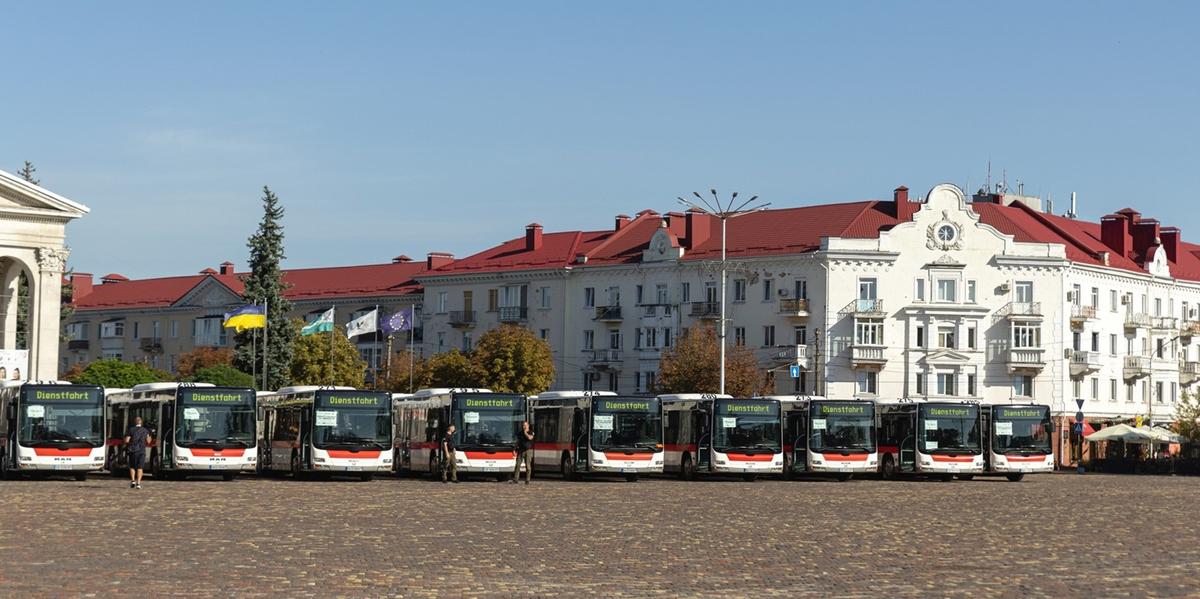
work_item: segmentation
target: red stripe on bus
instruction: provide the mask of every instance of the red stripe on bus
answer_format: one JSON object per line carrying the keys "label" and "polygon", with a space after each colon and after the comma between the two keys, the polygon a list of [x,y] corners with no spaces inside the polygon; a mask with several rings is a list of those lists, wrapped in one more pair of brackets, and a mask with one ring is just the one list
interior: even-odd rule
{"label": "red stripe on bus", "polygon": [[90,455],[93,449],[87,447],[81,448],[64,448],[38,447],[33,449],[36,456],[70,456],[77,457]]}
{"label": "red stripe on bus", "polygon": [[492,453],[481,451],[467,451],[463,452],[467,459],[478,460],[515,459],[515,452],[510,450],[511,451],[503,451]]}
{"label": "red stripe on bus", "polygon": [[382,452],[378,450],[361,451],[355,452],[348,450],[328,450],[327,452],[330,458],[355,459],[374,459],[379,457]]}
{"label": "red stripe on bus", "polygon": [[839,454],[828,453],[824,454],[820,454],[826,461],[866,461],[868,458],[868,454],[864,453],[858,453],[845,455]]}
{"label": "red stripe on bus", "polygon": [[1043,454],[1044,455],[1030,456],[1004,456],[1008,461],[1013,462],[1040,462],[1046,459],[1047,455]]}
{"label": "red stripe on bus", "polygon": [[687,451],[691,451],[693,452],[697,450],[697,446],[693,444],[694,445],[665,445],[664,448],[667,451],[678,452]]}
{"label": "red stripe on bus", "polygon": [[556,443],[545,442],[541,443],[534,443],[533,448],[535,450],[574,450],[573,444],[569,443]]}
{"label": "red stripe on bus", "polygon": [[610,460],[644,461],[652,460],[654,453],[647,453],[629,454],[605,452],[605,457]]}
{"label": "red stripe on bus", "polygon": [[973,456],[951,456],[945,455],[933,454],[930,456],[933,462],[948,462],[965,463],[974,461],[975,457]]}
{"label": "red stripe on bus", "polygon": [[243,456],[246,450],[243,448],[239,448],[219,450],[211,448],[191,448],[190,450],[193,456],[200,457],[211,457],[216,456],[235,457],[239,457]]}
{"label": "red stripe on bus", "polygon": [[726,453],[727,457],[732,460],[755,462],[769,462],[774,460],[774,454],[752,454],[730,453]]}

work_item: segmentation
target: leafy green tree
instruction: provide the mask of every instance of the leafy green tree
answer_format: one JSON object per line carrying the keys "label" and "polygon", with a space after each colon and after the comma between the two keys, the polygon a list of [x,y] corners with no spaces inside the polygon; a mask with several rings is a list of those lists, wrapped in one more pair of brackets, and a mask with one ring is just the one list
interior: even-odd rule
{"label": "leafy green tree", "polygon": [[[335,385],[362,388],[367,364],[360,356],[356,347],[345,335],[342,327],[335,327],[332,333],[319,333],[308,335],[299,335],[294,344],[294,353],[290,370],[292,385]],[[303,323],[298,319],[294,319],[292,325],[297,334]],[[331,381],[330,362],[331,349],[333,354],[333,370]],[[331,347],[331,334],[333,338]]]}
{"label": "leafy green tree", "polygon": [[552,350],[546,341],[537,337],[533,331],[524,327],[505,324],[481,334],[471,357],[471,361],[481,386],[500,392],[535,394],[549,389],[555,378]]}
{"label": "leafy green tree", "polygon": [[1174,430],[1192,443],[1200,443],[1200,424],[1198,420],[1200,416],[1200,392],[1183,392],[1175,408],[1176,421],[1173,426]]}
{"label": "leafy green tree", "polygon": [[[663,350],[660,361],[658,382],[652,392],[661,393],[717,393],[720,389],[720,350],[716,330],[710,326],[702,323],[693,326],[675,340],[673,347]],[[725,393],[735,397],[749,397],[755,394],[764,395],[772,393],[768,377],[758,366],[752,351],[744,346],[733,346],[726,349],[726,368]]]}
{"label": "leafy green tree", "polygon": [[282,282],[281,262],[284,258],[282,217],[285,213],[276,196],[264,185],[263,209],[264,213],[257,232],[249,238],[250,257],[249,262],[250,274],[242,279],[244,286],[242,298],[246,303],[267,301],[266,344],[262,342],[260,331],[258,343],[253,343],[254,328],[237,334],[233,365],[243,372],[253,372],[256,364],[262,369],[264,351],[267,357],[267,389],[277,389],[289,385],[295,340],[299,335],[298,327],[293,327],[286,316],[293,306],[282,294],[289,287]]}
{"label": "leafy green tree", "polygon": [[142,362],[123,362],[119,360],[112,359],[92,362],[77,375],[68,374],[63,376],[72,376],[66,380],[76,383],[100,385],[107,388],[131,388],[138,384],[170,381],[174,378],[169,372],[152,368]]}
{"label": "leafy green tree", "polygon": [[[226,348],[220,348],[200,346],[178,356],[176,360],[176,376],[181,381],[190,381],[192,376],[199,370],[222,365],[232,367],[233,351]],[[247,375],[248,380],[254,378]]]}
{"label": "leafy green tree", "polygon": [[193,374],[184,380],[188,382],[204,382],[219,386],[234,387],[254,387],[254,381],[251,375],[240,371],[227,364],[218,364],[213,366],[197,368]]}
{"label": "leafy green tree", "polygon": [[477,387],[481,386],[478,374],[472,363],[471,359],[456,348],[448,352],[438,353],[420,362],[417,371],[414,375],[414,379],[425,384],[415,385],[413,389],[426,388],[451,387]]}
{"label": "leafy green tree", "polygon": [[[376,385],[376,389],[385,389],[400,393],[410,393],[418,389],[432,387],[425,376],[426,372],[422,367],[422,360],[416,357],[408,349],[391,354],[387,367],[380,372],[380,378]],[[410,380],[410,370],[412,375]]]}

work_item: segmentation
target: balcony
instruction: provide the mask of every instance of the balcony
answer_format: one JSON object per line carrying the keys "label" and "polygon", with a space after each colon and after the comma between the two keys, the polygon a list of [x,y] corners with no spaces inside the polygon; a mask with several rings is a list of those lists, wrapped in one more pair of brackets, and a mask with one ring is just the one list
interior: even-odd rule
{"label": "balcony", "polygon": [[162,353],[163,349],[161,341],[161,338],[153,337],[148,338],[141,338],[139,341],[139,348],[143,351],[149,353],[158,354]]}
{"label": "balcony", "polygon": [[595,309],[596,316],[592,319],[595,321],[604,322],[619,323],[623,321],[621,306],[616,305],[612,306],[597,306]]}
{"label": "balcony", "polygon": [[1023,347],[1009,349],[1006,364],[1007,371],[1010,374],[1020,371],[1030,371],[1039,372],[1045,368],[1045,349],[1038,347]]}
{"label": "balcony", "polygon": [[1200,362],[1192,361],[1181,361],[1179,365],[1179,380],[1182,385],[1189,385],[1200,381]]}
{"label": "balcony", "polygon": [[1069,357],[1070,371],[1071,378],[1079,378],[1085,375],[1098,371],[1101,367],[1100,360],[1100,354],[1097,352],[1085,351],[1072,351]]}
{"label": "balcony", "polygon": [[1162,316],[1151,317],[1150,324],[1151,328],[1160,331],[1173,331],[1178,329],[1178,319],[1174,317]]}
{"label": "balcony", "polygon": [[89,341],[86,339],[81,339],[77,340],[72,340],[68,341],[67,345],[67,349],[71,351],[87,351],[89,348]]}
{"label": "balcony", "polygon": [[476,320],[476,314],[474,310],[462,310],[460,311],[450,311],[448,314],[448,321],[451,326],[457,328],[470,328],[475,326]]}
{"label": "balcony", "polygon": [[498,320],[503,323],[523,322],[528,320],[528,307],[518,306],[520,307],[500,307],[498,310]]}
{"label": "balcony", "polygon": [[672,305],[668,304],[641,304],[642,317],[644,320],[649,319],[655,319],[663,317],[668,317],[672,316]]}
{"label": "balcony", "polygon": [[689,316],[704,319],[719,319],[721,315],[720,302],[691,302]]}
{"label": "balcony", "polygon": [[602,370],[615,371],[620,370],[622,358],[621,350],[613,349],[607,349],[603,350],[589,350],[590,354],[588,362],[589,367],[598,371]]}
{"label": "balcony", "polygon": [[792,345],[790,346],[780,346],[774,355],[774,362],[787,365],[797,365],[803,370],[810,370],[810,357],[809,346],[805,345]]}
{"label": "balcony", "polygon": [[807,318],[810,316],[809,309],[809,299],[781,299],[779,302],[779,312],[790,317],[801,318]]}
{"label": "balcony", "polygon": [[1200,321],[1192,320],[1180,320],[1179,325],[1179,335],[1181,339],[1190,340],[1195,335],[1200,334]]}
{"label": "balcony", "polygon": [[1087,306],[1071,305],[1071,315],[1070,319],[1072,328],[1081,328],[1085,322],[1097,319],[1096,311],[1096,307],[1092,306]]}
{"label": "balcony", "polygon": [[194,345],[198,347],[223,347],[227,345],[227,335],[223,333],[219,334],[202,334],[194,336]]}
{"label": "balcony", "polygon": [[1029,320],[1040,320],[1044,317],[1041,307],[1040,302],[1011,302],[1000,309],[997,314],[1006,318],[1011,321],[1016,320],[1028,321]]}
{"label": "balcony", "polygon": [[1130,312],[1125,314],[1124,327],[1127,332],[1135,331],[1140,328],[1150,328],[1152,319],[1150,315],[1145,313],[1136,313]]}
{"label": "balcony", "polygon": [[1153,367],[1152,360],[1149,356],[1125,356],[1123,364],[1123,377],[1127,380],[1132,380],[1146,377],[1150,375]]}
{"label": "balcony", "polygon": [[863,345],[857,344],[852,347],[852,368],[882,368],[886,363],[885,351],[886,347],[881,345]]}
{"label": "balcony", "polygon": [[884,307],[884,303],[882,299],[857,299],[846,305],[839,313],[841,315],[852,315],[856,317],[879,318],[886,316]]}

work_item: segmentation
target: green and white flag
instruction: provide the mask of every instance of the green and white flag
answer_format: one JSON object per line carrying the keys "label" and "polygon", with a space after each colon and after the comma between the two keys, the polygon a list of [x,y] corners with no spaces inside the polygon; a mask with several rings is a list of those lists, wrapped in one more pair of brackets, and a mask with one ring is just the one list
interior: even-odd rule
{"label": "green and white flag", "polygon": [[355,319],[346,325],[347,333],[348,338],[354,336],[377,331],[378,309],[376,309]]}
{"label": "green and white flag", "polygon": [[323,332],[330,332],[333,330],[334,312],[334,308],[331,308],[323,313],[320,317],[301,329],[301,334],[306,335]]}

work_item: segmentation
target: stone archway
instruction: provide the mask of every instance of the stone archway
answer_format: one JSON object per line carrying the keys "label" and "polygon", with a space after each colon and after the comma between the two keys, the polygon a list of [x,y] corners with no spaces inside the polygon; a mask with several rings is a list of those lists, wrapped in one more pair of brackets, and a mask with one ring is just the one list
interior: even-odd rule
{"label": "stone archway", "polygon": [[19,277],[23,271],[27,278],[29,303],[24,347],[28,352],[28,372],[22,374],[22,379],[41,380],[57,378],[59,345],[62,280],[70,250],[65,247],[65,224],[88,213],[88,208],[0,170],[0,350],[17,350],[18,314],[17,290]]}

